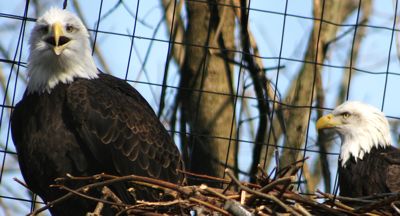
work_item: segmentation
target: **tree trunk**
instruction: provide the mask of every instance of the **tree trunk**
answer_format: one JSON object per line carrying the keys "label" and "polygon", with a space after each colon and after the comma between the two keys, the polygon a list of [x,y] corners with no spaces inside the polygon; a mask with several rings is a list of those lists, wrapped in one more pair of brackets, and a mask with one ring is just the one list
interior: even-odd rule
{"label": "tree trunk", "polygon": [[[181,86],[183,87],[182,97],[183,113],[187,119],[191,130],[191,135],[189,140],[190,154],[190,161],[189,168],[192,172],[221,177],[223,176],[226,161],[228,167],[236,167],[237,162],[236,155],[236,142],[234,141],[236,128],[235,124],[234,107],[234,99],[232,95],[232,85],[233,65],[228,63],[227,58],[233,59],[235,53],[227,53],[224,49],[234,50],[234,10],[230,7],[218,6],[212,2],[195,2],[187,1],[188,22],[188,26],[185,37],[185,41],[188,45],[186,48],[186,56],[183,66]],[[195,180],[190,183],[200,183]],[[214,47],[219,49],[208,48]]]}

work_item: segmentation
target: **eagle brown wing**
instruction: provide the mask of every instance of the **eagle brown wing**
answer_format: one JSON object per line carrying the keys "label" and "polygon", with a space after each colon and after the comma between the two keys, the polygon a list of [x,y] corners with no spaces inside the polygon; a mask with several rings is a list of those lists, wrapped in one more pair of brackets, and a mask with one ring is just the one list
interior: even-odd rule
{"label": "eagle brown wing", "polygon": [[384,153],[381,155],[385,158],[384,159],[388,164],[387,168],[386,169],[386,184],[390,192],[400,192],[400,150],[393,147],[387,147],[390,148],[388,153]]}
{"label": "eagle brown wing", "polygon": [[99,74],[99,78],[90,80],[82,79],[78,79],[72,83],[67,92],[67,106],[71,114],[70,118],[73,119],[75,130],[81,140],[81,145],[88,153],[92,155],[95,161],[102,166],[107,168],[108,172],[120,175],[124,175],[133,174],[152,177],[176,183],[182,181],[182,176],[177,171],[182,165],[181,157],[179,151],[168,133],[158,119],[151,107],[141,95],[131,86],[124,81],[106,74]]}
{"label": "eagle brown wing", "polygon": [[386,181],[387,186],[391,192],[400,192],[400,164],[395,164],[391,165],[387,168]]}

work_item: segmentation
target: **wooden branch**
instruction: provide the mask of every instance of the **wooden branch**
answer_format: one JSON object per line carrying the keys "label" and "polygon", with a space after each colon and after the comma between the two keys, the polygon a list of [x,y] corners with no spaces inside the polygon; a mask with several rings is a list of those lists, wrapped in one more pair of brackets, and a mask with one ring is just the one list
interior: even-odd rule
{"label": "wooden branch", "polygon": [[284,203],[280,200],[275,197],[275,196],[262,193],[258,191],[253,190],[241,184],[240,182],[228,168],[226,171],[226,172],[231,179],[235,182],[238,187],[252,194],[254,194],[262,198],[264,198],[272,201],[276,203],[283,208],[288,212],[296,216],[300,216],[300,214],[295,211],[290,207]]}
{"label": "wooden branch", "polygon": [[[289,185],[295,180],[295,174],[288,176],[290,168],[284,171],[282,178],[278,175],[274,180],[265,185],[251,188],[244,182],[240,182],[228,168],[225,173],[231,180],[233,186],[232,190],[226,191],[220,188],[214,188],[206,185],[194,186],[184,186],[167,182],[157,179],[133,175],[123,176],[116,176],[104,174],[82,177],[68,176],[57,179],[57,184],[52,186],[67,191],[68,193],[43,207],[31,213],[32,216],[73,196],[77,199],[88,199],[98,202],[95,210],[90,215],[100,215],[106,204],[117,208],[117,215],[125,215],[125,214],[159,216],[164,215],[185,215],[194,210],[199,214],[213,214],[246,216],[255,215],[273,215],[288,214],[298,216],[321,215],[366,215],[370,216],[385,215],[399,211],[397,205],[400,194],[395,193],[383,194],[358,198],[347,198],[324,193],[319,190],[317,194],[307,196],[290,189]],[[142,186],[155,189],[170,194],[175,193],[171,200],[150,201],[146,200],[138,200],[134,203],[126,203],[109,189],[108,185],[122,182],[128,185],[140,184]],[[363,207],[355,208],[340,201],[347,199],[354,199]],[[102,198],[86,194],[95,188],[102,189]],[[87,182],[89,183],[75,190],[63,184],[70,185],[71,181],[81,184]],[[299,166],[304,161],[300,161],[290,166]],[[322,198],[327,202],[321,202]]]}
{"label": "wooden branch", "polygon": [[193,197],[190,197],[189,200],[196,203],[200,204],[207,207],[211,209],[219,212],[223,214],[224,215],[229,215],[229,212],[228,212],[213,205],[209,203],[198,199]]}
{"label": "wooden branch", "polygon": [[377,201],[355,209],[355,212],[360,213],[370,212],[371,210],[385,206],[389,206],[392,203],[399,200],[400,198],[400,193],[395,195],[382,199],[384,200],[379,200]]}
{"label": "wooden branch", "polygon": [[255,144],[253,151],[253,159],[250,170],[251,181],[250,182],[254,183],[256,179],[253,177],[256,175],[258,168],[257,168],[261,158],[261,152],[263,145],[262,145],[265,141],[267,126],[267,115],[269,112],[267,101],[267,91],[266,86],[268,82],[263,72],[260,67],[256,63],[254,59],[251,55],[251,44],[249,36],[248,27],[248,6],[246,0],[241,0],[241,15],[240,19],[241,27],[241,37],[243,52],[243,58],[246,62],[248,66],[248,70],[252,79],[254,88],[257,98],[257,106],[260,118],[259,119],[259,124],[256,135]]}

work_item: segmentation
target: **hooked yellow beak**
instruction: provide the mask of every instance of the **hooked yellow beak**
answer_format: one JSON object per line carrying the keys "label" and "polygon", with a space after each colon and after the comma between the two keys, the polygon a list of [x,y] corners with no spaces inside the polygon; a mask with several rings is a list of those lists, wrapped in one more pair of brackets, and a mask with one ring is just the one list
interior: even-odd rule
{"label": "hooked yellow beak", "polygon": [[319,119],[318,120],[316,124],[316,128],[319,130],[321,129],[332,128],[342,124],[341,121],[336,118],[335,117],[333,114],[330,114],[323,116]]}
{"label": "hooked yellow beak", "polygon": [[63,38],[67,38],[64,35],[62,24],[58,22],[57,22],[53,24],[52,29],[54,37],[54,41],[55,43],[53,49],[56,55],[60,55],[62,52],[66,47],[69,41],[69,39],[65,40],[66,39],[62,40]]}

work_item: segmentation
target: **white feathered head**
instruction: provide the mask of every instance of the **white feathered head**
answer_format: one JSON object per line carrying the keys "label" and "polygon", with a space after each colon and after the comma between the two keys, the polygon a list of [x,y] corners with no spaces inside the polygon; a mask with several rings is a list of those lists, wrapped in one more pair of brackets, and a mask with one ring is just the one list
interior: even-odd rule
{"label": "white feathered head", "polygon": [[391,146],[391,140],[389,124],[383,113],[375,107],[356,101],[348,101],[335,108],[331,113],[322,117],[318,120],[316,125],[317,129],[331,129],[338,133],[341,139],[342,143],[340,157],[342,166],[344,166],[348,159],[352,156],[356,159],[363,159],[364,155],[370,152],[372,148]]}
{"label": "white feathered head", "polygon": [[30,52],[28,62],[28,77],[29,75],[28,89],[28,93],[37,92],[41,93],[45,91],[50,92],[53,87],[60,83],[67,83],[72,82],[74,78],[79,77],[90,79],[96,78],[98,72],[91,54],[91,51],[88,31],[79,18],[75,15],[62,9],[52,8],[39,17],[32,31],[29,42],[30,44]]}

